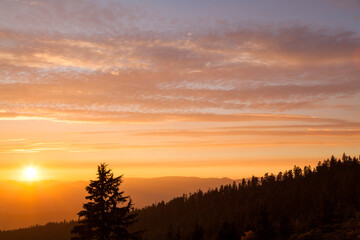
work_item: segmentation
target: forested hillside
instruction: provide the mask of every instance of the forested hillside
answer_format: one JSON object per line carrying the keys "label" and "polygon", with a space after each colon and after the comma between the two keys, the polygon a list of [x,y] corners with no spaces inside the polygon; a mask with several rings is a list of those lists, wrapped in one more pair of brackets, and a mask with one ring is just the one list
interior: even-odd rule
{"label": "forested hillside", "polygon": [[[341,159],[332,158],[319,163],[317,167],[313,168],[306,166],[302,168],[296,166],[292,169],[276,174],[265,174],[262,178],[253,177],[249,180],[224,186],[205,192],[199,191],[195,193],[175,198],[167,203],[163,202],[138,210],[138,221],[133,230],[146,229],[143,238],[147,240],[157,240],[204,239],[208,240],[257,239],[359,239],[359,225],[358,216],[360,209],[360,167],[359,158],[344,155]],[[69,223],[49,224],[44,226],[0,233],[0,239],[5,240],[30,239],[48,239],[69,240],[69,231],[75,223]]]}
{"label": "forested hillside", "polygon": [[236,235],[240,236],[247,232],[252,231],[261,239],[287,239],[292,235],[306,232],[318,226],[340,222],[353,217],[359,209],[360,175],[360,168],[359,159],[344,155],[341,160],[334,157],[320,163],[312,170],[310,166],[306,166],[302,169],[296,166],[291,170],[281,172],[276,175],[268,174],[260,178],[254,177],[250,180],[244,180],[239,184],[228,185],[206,192],[199,191],[190,195],[176,198],[167,203],[161,203],[142,209],[139,213],[139,219],[138,228],[150,229],[145,234],[146,239],[152,240],[161,239],[190,239],[199,226],[204,233],[204,239],[229,239],[220,236],[222,230],[226,232],[232,231]]}
{"label": "forested hillside", "polygon": [[[77,219],[77,212],[82,209],[82,205],[87,194],[84,188],[88,185],[89,181],[71,181],[49,180],[42,180],[33,182],[15,181],[0,181],[0,230],[5,230],[22,228],[34,225],[43,225],[51,221],[54,222],[66,219]],[[124,177],[124,181],[121,185],[121,189],[133,199],[134,207],[140,209],[144,207],[163,200],[168,201],[175,197],[180,196],[184,193],[194,192],[199,189],[206,190],[231,183],[233,180],[229,178],[209,178],[187,177],[167,177],[145,178],[132,178]],[[31,197],[31,207],[28,206]]]}

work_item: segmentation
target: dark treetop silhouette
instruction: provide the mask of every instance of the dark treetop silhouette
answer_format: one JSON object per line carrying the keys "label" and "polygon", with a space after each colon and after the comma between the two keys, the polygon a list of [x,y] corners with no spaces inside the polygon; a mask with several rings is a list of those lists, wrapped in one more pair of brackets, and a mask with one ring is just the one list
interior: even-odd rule
{"label": "dark treetop silhouette", "polygon": [[[225,185],[205,192],[201,191],[175,198],[167,203],[160,202],[138,210],[137,222],[129,228],[131,233],[141,229],[146,229],[142,237],[146,240],[252,240],[350,240],[360,240],[360,163],[358,157],[351,157],[344,154],[342,159],[331,158],[319,163],[314,169],[307,165],[302,169],[296,166],[291,170],[280,172],[276,175],[266,174],[261,178],[254,177],[229,185]],[[77,222],[61,222],[10,231],[0,231],[0,240],[70,240],[70,230]],[[130,214],[130,206],[123,211]],[[119,222],[123,221],[125,215],[121,215]],[[125,231],[125,237],[129,234]],[[86,226],[84,222],[79,223]]]}
{"label": "dark treetop silhouette", "polygon": [[86,187],[86,191],[90,194],[85,198],[90,201],[83,205],[84,209],[78,213],[79,217],[79,224],[74,227],[72,231],[72,240],[119,240],[138,239],[141,232],[129,233],[128,227],[134,223],[135,221],[136,214],[132,213],[132,200],[127,196],[123,196],[124,192],[119,190],[119,187],[122,182],[122,176],[114,177],[112,171],[108,168],[106,164],[103,163],[98,166],[97,175],[97,180],[91,180],[89,185]]}

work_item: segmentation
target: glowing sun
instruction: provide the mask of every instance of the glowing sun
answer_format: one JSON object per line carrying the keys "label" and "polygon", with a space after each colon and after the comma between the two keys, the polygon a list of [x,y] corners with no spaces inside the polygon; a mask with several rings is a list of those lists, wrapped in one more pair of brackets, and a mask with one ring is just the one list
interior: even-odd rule
{"label": "glowing sun", "polygon": [[28,181],[33,181],[37,179],[38,177],[38,172],[37,168],[33,167],[26,167],[24,170],[24,179]]}

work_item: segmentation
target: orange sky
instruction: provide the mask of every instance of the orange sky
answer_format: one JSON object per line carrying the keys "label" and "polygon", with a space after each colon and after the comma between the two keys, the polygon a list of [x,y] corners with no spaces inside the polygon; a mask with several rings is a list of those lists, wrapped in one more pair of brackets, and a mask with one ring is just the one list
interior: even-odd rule
{"label": "orange sky", "polygon": [[[165,176],[172,175],[210,177],[221,177],[226,176],[234,178],[247,177],[253,174],[260,175],[266,172],[275,172],[290,168],[295,164],[300,165],[310,164],[314,166],[319,161],[333,154],[340,156],[343,151],[356,156],[359,144],[359,133],[358,126],[354,123],[334,123],[330,120],[320,120],[316,118],[294,119],[289,121],[255,120],[235,122],[191,122],[180,121],[148,123],[96,123],[74,122],[59,122],[52,120],[1,120],[0,125],[2,136],[0,141],[1,161],[1,179],[19,179],[23,166],[32,165],[39,167],[39,176],[44,179],[59,179],[74,180],[87,179],[94,176],[96,165],[100,162],[106,162],[120,174],[123,173],[127,176],[146,177]],[[272,118],[285,117],[283,116],[265,116]],[[238,116],[246,118],[250,116]],[[261,114],[260,118],[266,117]]]}
{"label": "orange sky", "polygon": [[[156,0],[153,5],[100,1],[3,1],[0,8],[0,180],[21,179],[23,168],[29,165],[38,166],[40,179],[86,180],[93,177],[98,163],[105,162],[117,171],[131,177],[186,176],[239,178],[287,169],[295,165],[315,164],[333,154],[339,156],[344,152],[358,156],[360,143],[360,78],[358,21],[352,10],[360,8],[358,4],[348,5],[333,0],[321,6],[322,11],[319,16],[309,8],[308,22],[287,11],[280,11],[280,1],[274,1],[274,7],[269,10],[279,14],[265,15],[248,3],[223,4],[230,14],[218,15],[213,11],[219,2],[213,1],[208,9],[197,16],[196,10],[200,3],[194,5],[181,20],[175,10],[190,4],[167,6],[164,12]],[[254,11],[251,17],[244,11],[241,19],[230,8],[247,9]],[[304,1],[299,8],[311,3]],[[324,25],[327,19],[332,25]]]}

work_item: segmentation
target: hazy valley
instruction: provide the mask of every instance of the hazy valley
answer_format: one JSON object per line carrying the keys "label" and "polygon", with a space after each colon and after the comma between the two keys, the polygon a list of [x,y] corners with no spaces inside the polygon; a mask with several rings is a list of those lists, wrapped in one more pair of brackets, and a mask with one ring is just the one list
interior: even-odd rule
{"label": "hazy valley", "polygon": [[[77,219],[77,213],[81,210],[86,194],[85,187],[90,183],[87,181],[78,181],[74,182],[66,181],[50,181],[26,182],[8,181],[0,183],[0,190],[1,196],[0,201],[0,205],[7,208],[0,208],[0,225],[2,230],[19,228],[37,224],[44,224],[50,221],[59,221]],[[186,177],[170,177],[148,178],[125,178],[121,188],[131,197],[136,208],[140,208],[161,201],[167,201],[184,193],[194,192],[200,189],[206,192],[209,188],[213,188],[234,182],[228,178],[208,178]]]}

